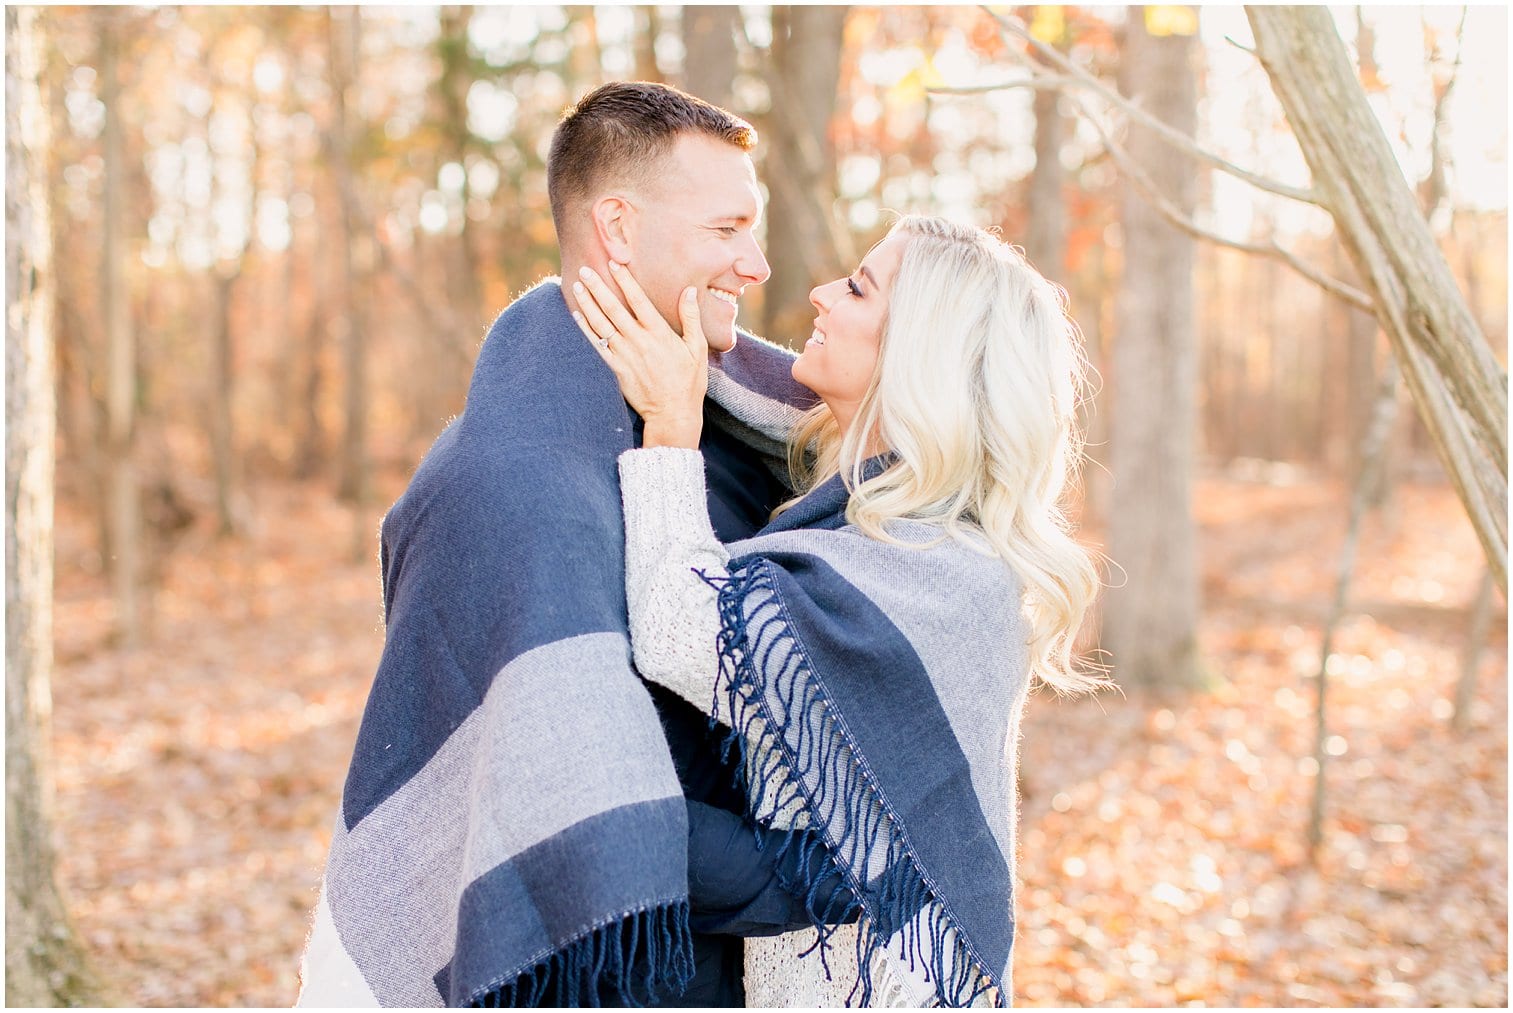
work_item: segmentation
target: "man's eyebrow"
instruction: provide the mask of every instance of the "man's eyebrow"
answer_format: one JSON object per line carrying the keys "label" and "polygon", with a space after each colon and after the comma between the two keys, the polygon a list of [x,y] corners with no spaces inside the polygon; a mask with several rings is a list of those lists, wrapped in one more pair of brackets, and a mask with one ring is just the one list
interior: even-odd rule
{"label": "man's eyebrow", "polygon": [[725,215],[715,216],[709,219],[711,224],[731,223],[744,224],[756,221],[755,217],[749,214],[727,214]]}

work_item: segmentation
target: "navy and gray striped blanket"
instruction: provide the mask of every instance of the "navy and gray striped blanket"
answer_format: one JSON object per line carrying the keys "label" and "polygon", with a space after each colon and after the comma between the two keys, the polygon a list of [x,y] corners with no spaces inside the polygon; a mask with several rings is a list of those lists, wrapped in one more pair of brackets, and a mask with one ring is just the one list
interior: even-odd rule
{"label": "navy and gray striped blanket", "polygon": [[[653,703],[631,666],[624,590],[623,529],[616,459],[632,442],[632,421],[612,376],[573,322],[554,279],[519,297],[495,322],[481,349],[464,413],[440,436],[383,522],[381,552],[386,640],[347,776],[302,972],[301,1006],[575,1005],[640,1002],[681,990],[690,974],[685,803]],[[745,339],[734,352],[716,357],[710,391],[735,413],[712,409],[713,419],[759,451],[776,452],[797,405],[813,399],[786,374],[791,357]]]}
{"label": "navy and gray striped blanket", "polygon": [[[940,1006],[1010,1005],[1015,800],[1014,769],[1019,721],[1027,686],[1027,628],[1022,618],[1020,585],[1001,561],[951,540],[923,522],[892,522],[889,532],[910,545],[892,545],[863,535],[844,521],[848,492],[838,477],[818,487],[755,537],[732,545],[728,576],[709,579],[719,589],[721,674],[714,710],[733,727],[728,743],[740,750],[750,814],[758,824],[810,826],[821,833],[783,843],[811,851],[802,862],[811,911],[860,910],[854,1002],[871,1005],[878,951],[890,949],[927,980]],[[827,858],[841,868],[846,884],[823,897]],[[833,930],[818,924],[823,941]]]}

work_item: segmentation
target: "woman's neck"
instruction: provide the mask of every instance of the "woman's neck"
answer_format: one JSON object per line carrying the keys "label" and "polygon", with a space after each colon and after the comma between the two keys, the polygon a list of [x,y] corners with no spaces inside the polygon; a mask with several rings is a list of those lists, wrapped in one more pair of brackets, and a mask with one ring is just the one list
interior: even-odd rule
{"label": "woman's neck", "polygon": [[[836,403],[827,399],[826,403],[837,424],[839,442],[844,442],[855,420],[856,403],[846,402]],[[890,450],[884,443],[878,430],[874,428],[867,438],[859,456],[864,460]]]}

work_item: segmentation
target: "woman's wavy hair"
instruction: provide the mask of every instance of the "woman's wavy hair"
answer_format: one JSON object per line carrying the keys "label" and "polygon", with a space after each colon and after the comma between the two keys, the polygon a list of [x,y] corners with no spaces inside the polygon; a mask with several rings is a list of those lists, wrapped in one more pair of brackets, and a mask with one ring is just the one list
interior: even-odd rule
{"label": "woman's wavy hair", "polygon": [[[981,551],[983,541],[1025,584],[1025,609],[1031,627],[1030,672],[1059,693],[1083,692],[1105,684],[1096,666],[1078,668],[1073,643],[1101,584],[1091,554],[1073,539],[1061,503],[1082,462],[1082,438],[1075,414],[1085,387],[1086,364],[1079,333],[1067,314],[1065,292],[1039,274],[1016,249],[988,232],[935,217],[905,216],[889,232],[909,237],[894,281],[874,375],[845,437],[823,402],[809,412],[789,444],[790,465],[801,494],[840,473],[851,492],[846,519],[872,538],[899,543],[885,528],[895,517],[923,521]],[[882,447],[896,455],[882,473],[864,479],[862,464]]]}

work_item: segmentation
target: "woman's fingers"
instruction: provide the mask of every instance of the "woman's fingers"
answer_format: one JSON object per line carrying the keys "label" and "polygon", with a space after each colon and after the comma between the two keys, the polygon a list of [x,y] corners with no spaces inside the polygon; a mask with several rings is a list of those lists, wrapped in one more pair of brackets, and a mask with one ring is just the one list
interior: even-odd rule
{"label": "woman's fingers", "polygon": [[702,328],[697,299],[697,289],[691,286],[684,291],[679,303],[679,313],[682,324],[683,339],[695,361],[702,365],[708,360],[708,345]]}
{"label": "woman's fingers", "polygon": [[[581,285],[585,285],[602,312],[620,333],[629,335],[638,322],[600,276],[592,268],[586,267],[580,268]],[[575,287],[575,293],[579,290]]]}
{"label": "woman's fingers", "polygon": [[611,259],[609,266],[612,276],[625,296],[626,304],[637,320],[648,326],[654,321],[661,319],[660,315],[626,266]]}
{"label": "woman's fingers", "polygon": [[585,336],[596,349],[603,350],[607,345],[607,340],[595,331],[582,313],[576,310],[571,313],[573,318]]}
{"label": "woman's fingers", "polygon": [[600,340],[607,341],[622,334],[605,314],[598,301],[583,283],[574,283],[573,290],[576,297],[580,313],[592,331],[592,336]]}

